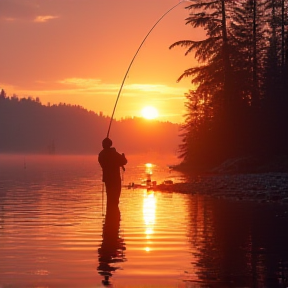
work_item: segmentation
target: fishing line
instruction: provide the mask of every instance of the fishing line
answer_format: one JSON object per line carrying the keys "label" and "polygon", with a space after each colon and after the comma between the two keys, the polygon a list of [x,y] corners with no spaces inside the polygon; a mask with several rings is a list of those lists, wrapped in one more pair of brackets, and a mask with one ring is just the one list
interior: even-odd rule
{"label": "fishing line", "polygon": [[120,97],[121,92],[128,74],[131,67],[139,51],[146,40],[155,27],[166,15],[180,4],[185,1],[188,1],[186,0],[180,0],[178,4],[175,5],[162,15],[152,27],[144,38],[137,50],[129,65],[122,82],[117,96],[115,104],[113,110],[109,125],[107,133],[107,138],[109,138],[110,131],[112,122],[113,121],[114,115],[118,101]]}

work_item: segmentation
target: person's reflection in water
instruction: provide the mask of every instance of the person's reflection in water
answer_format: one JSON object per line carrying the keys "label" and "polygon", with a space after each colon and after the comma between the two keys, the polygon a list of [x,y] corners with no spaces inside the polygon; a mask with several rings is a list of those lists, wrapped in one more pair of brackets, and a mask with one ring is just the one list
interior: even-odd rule
{"label": "person's reflection in water", "polygon": [[99,265],[97,269],[100,275],[104,276],[104,280],[101,282],[106,286],[110,285],[110,278],[116,270],[120,268],[117,263],[126,261],[124,253],[125,245],[124,240],[119,236],[120,224],[120,211],[118,205],[115,207],[107,206],[106,213],[105,222],[103,226],[103,235],[102,233],[103,240],[101,246],[98,250],[99,256]]}

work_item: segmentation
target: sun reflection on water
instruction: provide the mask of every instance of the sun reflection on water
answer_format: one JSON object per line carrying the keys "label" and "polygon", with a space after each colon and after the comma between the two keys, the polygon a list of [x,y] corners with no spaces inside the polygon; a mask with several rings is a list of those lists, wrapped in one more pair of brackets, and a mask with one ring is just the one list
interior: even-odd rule
{"label": "sun reflection on water", "polygon": [[147,186],[151,185],[153,170],[153,164],[151,163],[146,163],[145,165],[146,181],[145,181]]}
{"label": "sun reflection on water", "polygon": [[[151,163],[146,163],[145,166],[147,169],[150,168],[154,167],[153,166],[153,164]],[[151,170],[152,170],[152,169],[151,168]]]}
{"label": "sun reflection on water", "polygon": [[154,232],[155,219],[157,200],[156,202],[156,197],[154,191],[145,191],[143,197],[143,217],[146,229],[145,231],[147,242],[147,247],[145,247],[145,251],[148,252],[152,249],[148,246],[150,246],[151,242],[151,236]]}

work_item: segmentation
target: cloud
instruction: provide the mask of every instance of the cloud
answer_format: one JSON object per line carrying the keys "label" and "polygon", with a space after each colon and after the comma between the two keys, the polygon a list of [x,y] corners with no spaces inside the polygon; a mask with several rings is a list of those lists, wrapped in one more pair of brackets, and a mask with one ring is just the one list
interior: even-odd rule
{"label": "cloud", "polygon": [[8,21],[12,22],[19,21],[24,21],[45,22],[59,17],[58,16],[54,16],[49,13],[42,11],[42,13],[40,12],[41,8],[45,8],[40,5],[38,0],[0,0],[0,20]]}
{"label": "cloud", "polygon": [[59,16],[46,15],[44,16],[38,16],[34,19],[34,23],[35,22],[43,23],[48,21],[51,20],[59,18]]}
{"label": "cloud", "polygon": [[102,79],[92,78],[67,78],[56,82],[67,86],[71,89],[74,88],[74,90],[83,91],[88,94],[97,94],[114,95],[117,90],[119,90],[120,85],[116,84],[110,84],[104,83],[100,80]]}
{"label": "cloud", "polygon": [[30,20],[34,18],[37,12],[36,12],[38,7],[36,1],[34,0],[29,1],[25,0],[1,0],[0,3],[0,18],[6,20],[15,20],[19,19],[24,20]]}
{"label": "cloud", "polygon": [[[22,96],[29,95],[33,97],[52,96],[70,97],[72,95],[77,95],[82,97],[86,96],[88,97],[92,96],[103,97],[116,97],[120,88],[120,84],[108,83],[103,83],[101,79],[97,78],[79,78],[76,77],[72,78],[67,78],[54,82],[48,82],[39,80],[35,81],[42,86],[30,90],[13,87],[9,87],[5,84],[5,90],[10,93],[16,91],[16,93]],[[132,101],[142,96],[146,99],[153,99],[154,102],[183,102],[185,98],[184,95],[186,88],[180,87],[179,88],[161,84],[131,84],[126,86],[124,85],[121,95],[121,97],[128,97]]]}
{"label": "cloud", "polygon": [[130,84],[125,87],[125,90],[138,91],[156,94],[178,95],[183,95],[184,93],[187,89],[182,87],[174,87],[166,85],[160,84]]}
{"label": "cloud", "polygon": [[128,85],[127,85],[126,89],[133,90],[137,90],[149,92],[160,92],[167,89],[167,87],[166,85],[156,84],[130,84]]}
{"label": "cloud", "polygon": [[101,83],[101,81],[100,79],[88,78],[66,78],[66,79],[58,81],[58,83],[66,85],[71,85],[80,87],[89,88],[97,86]]}
{"label": "cloud", "polygon": [[[112,84],[102,83],[101,79],[87,78],[68,78],[58,81],[58,83],[66,85],[70,88],[74,88],[81,91],[85,90],[88,94],[89,92],[99,94],[104,94],[106,95],[111,94],[115,95],[115,92],[119,91],[120,87],[120,84]],[[182,87],[172,87],[167,85],[159,84],[129,84],[124,86],[122,92],[125,96],[132,97],[140,93],[142,94],[145,93],[150,95],[161,94],[169,95],[169,99],[179,99],[179,96],[183,96],[187,89]]]}

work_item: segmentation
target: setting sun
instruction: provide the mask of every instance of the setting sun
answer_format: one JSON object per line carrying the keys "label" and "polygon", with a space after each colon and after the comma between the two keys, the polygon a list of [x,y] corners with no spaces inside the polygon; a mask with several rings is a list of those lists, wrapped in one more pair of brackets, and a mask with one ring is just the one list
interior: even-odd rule
{"label": "setting sun", "polygon": [[155,107],[149,106],[145,106],[147,107],[144,107],[141,111],[142,116],[147,119],[153,119],[157,118],[159,114],[158,115],[158,111]]}

